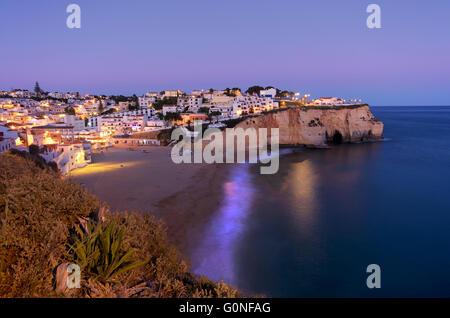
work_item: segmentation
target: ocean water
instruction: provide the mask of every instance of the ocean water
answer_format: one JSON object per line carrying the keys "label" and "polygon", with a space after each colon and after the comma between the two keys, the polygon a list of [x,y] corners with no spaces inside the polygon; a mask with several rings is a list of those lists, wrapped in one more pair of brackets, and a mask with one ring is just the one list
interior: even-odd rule
{"label": "ocean water", "polygon": [[[341,145],[325,150],[295,150],[281,155],[279,172],[274,175],[260,175],[257,165],[242,165],[235,168],[224,185],[225,200],[207,227],[203,240],[192,254],[191,261],[194,270],[213,279],[230,282],[249,294],[262,294],[274,297],[450,297],[450,107],[372,107],[372,113],[385,124],[384,141],[350,145]],[[381,268],[381,289],[369,289],[366,285],[368,264],[378,264]]]}

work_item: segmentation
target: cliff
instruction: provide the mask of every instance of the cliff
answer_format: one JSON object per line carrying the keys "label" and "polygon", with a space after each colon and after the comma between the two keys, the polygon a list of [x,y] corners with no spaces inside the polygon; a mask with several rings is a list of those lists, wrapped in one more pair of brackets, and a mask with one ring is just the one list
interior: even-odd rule
{"label": "cliff", "polygon": [[[316,147],[320,147],[332,143],[350,143],[383,138],[383,123],[375,118],[371,112],[367,103],[362,105],[342,106],[307,106],[293,107],[276,110],[263,115],[250,117],[238,124],[236,128],[247,128],[251,127],[256,128],[279,128],[280,145],[302,145]],[[270,137],[270,129],[268,133]]]}

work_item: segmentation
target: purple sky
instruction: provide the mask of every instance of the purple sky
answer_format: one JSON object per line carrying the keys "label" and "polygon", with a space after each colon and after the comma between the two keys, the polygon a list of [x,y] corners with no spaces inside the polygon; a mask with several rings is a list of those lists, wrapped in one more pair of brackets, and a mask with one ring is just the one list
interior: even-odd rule
{"label": "purple sky", "polygon": [[[45,1],[1,0],[0,39],[0,89],[22,88],[32,89],[36,80],[44,90],[105,94],[141,94],[145,92],[179,88],[183,90],[234,87],[246,88],[255,84],[263,86],[271,85],[282,88],[318,96],[358,97],[374,105],[450,105],[450,0],[344,1],[329,0],[291,1],[242,0],[213,1],[179,0],[150,1],[50,0]],[[371,3],[380,4],[382,11],[382,29],[368,29],[366,25],[366,6]],[[82,26],[79,30],[66,28],[66,8],[72,2],[81,6]]]}

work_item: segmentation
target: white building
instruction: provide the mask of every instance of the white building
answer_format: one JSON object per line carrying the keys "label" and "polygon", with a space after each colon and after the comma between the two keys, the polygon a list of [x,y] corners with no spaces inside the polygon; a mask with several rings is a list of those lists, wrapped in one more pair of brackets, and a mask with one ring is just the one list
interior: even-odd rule
{"label": "white building", "polygon": [[129,111],[121,113],[113,114],[117,116],[136,115],[143,115],[147,116],[147,118],[154,116],[155,112],[156,111],[152,108],[144,108],[136,110],[130,111]]}
{"label": "white building", "polygon": [[191,96],[202,96],[204,91],[202,90],[194,90],[191,92]]}
{"label": "white building", "polygon": [[75,169],[84,167],[90,163],[90,147],[86,147],[83,143],[79,142],[74,142],[72,143],[59,144],[45,145],[42,149],[40,155],[48,162],[55,162],[60,170],[65,175],[71,171]]}
{"label": "white building", "polygon": [[11,92],[10,91],[10,95],[14,97],[25,98],[30,98],[35,96],[36,94],[27,90],[16,90]]}
{"label": "white building", "polygon": [[184,93],[180,90],[166,90],[165,92],[164,90],[163,98],[177,97],[182,95]]}
{"label": "white building", "polygon": [[152,118],[147,121],[147,127],[154,128],[161,128],[165,126],[165,121],[157,118]]}
{"label": "white building", "polygon": [[145,92],[145,97],[154,97],[158,99],[162,98],[161,97],[159,93],[157,92],[147,92],[146,94]]}
{"label": "white building", "polygon": [[216,96],[226,96],[226,91],[224,90],[208,90],[203,93],[203,97],[208,100],[210,101],[211,100]]}
{"label": "white building", "polygon": [[210,103],[213,105],[219,105],[228,104],[232,104],[235,98],[235,97],[225,95],[221,94],[214,94],[211,96]]}
{"label": "white building", "polygon": [[92,116],[94,117],[89,117],[87,122],[86,129],[89,129],[98,130],[98,116]]}
{"label": "white building", "polygon": [[[121,112],[122,113],[115,113],[107,115],[101,116],[97,116],[89,117],[85,129],[91,129],[99,131],[102,131],[100,122],[103,117],[108,118],[102,122],[104,123],[109,121],[116,122],[120,122],[119,118],[127,117],[128,119],[134,116],[142,116],[146,118],[142,119],[146,121],[155,115],[155,111],[153,107],[149,108],[142,108],[137,110]],[[115,120],[110,119],[114,118]],[[114,126],[116,125],[111,125]],[[120,126],[122,125],[117,125]]]}
{"label": "white building", "polygon": [[203,102],[203,98],[202,97],[194,96],[182,96],[177,98],[177,106],[182,109],[185,109],[187,106],[189,109],[189,111],[197,112],[198,108],[202,106]]}
{"label": "white building", "polygon": [[142,108],[148,108],[152,107],[152,104],[156,102],[158,98],[154,96],[143,96],[138,98],[139,102],[139,107]]}
{"label": "white building", "polygon": [[70,97],[68,94],[56,92],[51,92],[47,95],[56,99],[64,99]]}
{"label": "white building", "polygon": [[98,118],[98,126],[100,131],[111,135],[118,134],[125,134],[130,133],[134,131],[142,131],[147,124],[147,115],[131,115],[133,114],[124,115],[110,114],[112,115],[102,116]]}
{"label": "white building", "polygon": [[238,117],[242,115],[252,114],[256,114],[260,113],[264,111],[269,111],[273,109],[278,105],[274,104],[272,98],[261,97],[253,95],[243,95],[245,94],[235,97],[233,105],[233,116]]}
{"label": "white building", "polygon": [[275,88],[271,88],[266,90],[261,90],[259,94],[262,97],[268,97],[274,99],[276,97],[277,91]]}
{"label": "white building", "polygon": [[163,105],[162,112],[165,117],[166,115],[166,114],[170,112],[172,113],[181,112],[181,108],[176,105]]}
{"label": "white building", "polygon": [[27,129],[27,142],[30,144],[34,144],[39,146],[51,144],[60,144],[64,142],[72,142],[74,139],[74,127],[63,123],[57,123],[44,126],[37,126]]}
{"label": "white building", "polygon": [[221,117],[224,118],[231,118],[233,115],[233,103],[229,104],[226,104],[218,105],[210,107],[209,111],[210,113],[219,112],[221,113]]}
{"label": "white building", "polygon": [[314,105],[319,106],[324,106],[341,105],[346,103],[347,102],[343,99],[342,99],[335,97],[320,97],[322,98],[315,99],[313,102]]}
{"label": "white building", "polygon": [[7,139],[11,139],[16,140],[14,139],[18,138],[18,133],[17,131],[6,126],[0,125],[0,137]]}
{"label": "white building", "polygon": [[128,101],[123,101],[118,103],[118,111],[121,112],[125,112],[129,110],[130,106],[136,106],[135,103],[136,102]]}
{"label": "white building", "polygon": [[4,152],[12,148],[15,144],[14,140],[13,139],[0,137],[0,153]]}
{"label": "white building", "polygon": [[85,121],[82,119],[80,119],[73,115],[66,115],[65,117],[64,115],[63,122],[66,124],[70,126],[73,126],[75,132],[84,130],[85,128]]}

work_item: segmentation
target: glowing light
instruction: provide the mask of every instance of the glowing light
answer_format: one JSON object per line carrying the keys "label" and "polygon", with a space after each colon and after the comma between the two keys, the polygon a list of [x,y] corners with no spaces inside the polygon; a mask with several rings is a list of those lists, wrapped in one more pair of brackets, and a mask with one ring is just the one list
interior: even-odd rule
{"label": "glowing light", "polygon": [[85,160],[85,154],[83,150],[82,150],[78,152],[77,151],[76,157],[75,159],[77,163],[83,163]]}
{"label": "glowing light", "polygon": [[127,168],[139,165],[147,164],[149,163],[148,159],[143,161],[128,161],[125,163],[114,163],[108,162],[96,163],[88,165],[86,167],[75,170],[70,173],[70,174],[74,176],[78,176],[96,174],[123,168]]}

